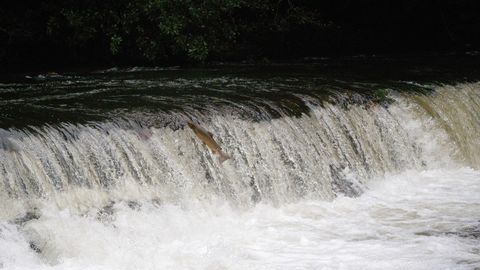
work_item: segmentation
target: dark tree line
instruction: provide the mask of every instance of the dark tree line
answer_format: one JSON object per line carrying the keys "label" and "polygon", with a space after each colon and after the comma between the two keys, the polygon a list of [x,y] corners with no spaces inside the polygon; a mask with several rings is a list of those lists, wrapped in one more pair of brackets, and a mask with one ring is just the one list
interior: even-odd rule
{"label": "dark tree line", "polygon": [[291,58],[305,56],[341,55],[365,53],[403,53],[454,50],[477,50],[480,44],[480,6],[477,1],[457,0],[444,1],[342,0],[318,1],[273,0],[63,0],[21,1],[0,1],[0,54],[1,70],[8,72],[15,69],[50,68],[113,64],[146,64],[163,65],[187,63],[200,63],[211,60],[230,61],[271,58]]}

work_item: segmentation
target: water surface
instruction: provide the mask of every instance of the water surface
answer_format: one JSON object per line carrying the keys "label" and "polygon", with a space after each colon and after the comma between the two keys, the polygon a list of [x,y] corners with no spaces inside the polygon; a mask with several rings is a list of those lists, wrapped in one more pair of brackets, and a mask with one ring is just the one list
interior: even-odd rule
{"label": "water surface", "polygon": [[[158,68],[132,68],[56,74],[27,74],[8,76],[0,86],[0,268],[11,269],[475,269],[480,266],[480,87],[476,58],[451,56],[442,58],[389,58],[367,57],[317,60],[308,64],[258,66],[224,65],[202,69]],[[222,165],[185,124],[189,121],[195,122],[213,133],[215,139],[232,158]]]}

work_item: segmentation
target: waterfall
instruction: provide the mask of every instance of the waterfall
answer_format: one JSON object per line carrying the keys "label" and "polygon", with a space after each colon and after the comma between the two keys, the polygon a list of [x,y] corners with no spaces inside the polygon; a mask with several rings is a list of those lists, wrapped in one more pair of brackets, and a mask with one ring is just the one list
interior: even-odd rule
{"label": "waterfall", "polygon": [[[207,114],[190,109],[183,112],[164,114],[162,121],[175,123],[171,125],[153,126],[129,119],[121,119],[79,124],[64,123],[19,129],[0,129],[0,197],[2,214],[11,217],[47,201],[53,202],[61,208],[68,207],[83,209],[93,206],[106,205],[111,201],[147,199],[162,202],[181,202],[187,200],[203,200],[224,199],[235,205],[248,206],[260,201],[276,204],[293,202],[301,198],[331,200],[338,196],[357,196],[366,189],[366,183],[385,174],[413,169],[431,168],[460,165],[478,168],[480,161],[480,83],[437,86],[431,94],[390,92],[391,104],[329,102],[310,96],[297,96],[307,110],[296,115],[281,114],[275,118],[259,107],[252,108],[252,114],[262,114],[260,118],[252,120],[234,113]],[[185,124],[185,119],[192,119],[214,134],[214,138],[233,159],[221,164]],[[245,107],[239,103],[231,106]]]}

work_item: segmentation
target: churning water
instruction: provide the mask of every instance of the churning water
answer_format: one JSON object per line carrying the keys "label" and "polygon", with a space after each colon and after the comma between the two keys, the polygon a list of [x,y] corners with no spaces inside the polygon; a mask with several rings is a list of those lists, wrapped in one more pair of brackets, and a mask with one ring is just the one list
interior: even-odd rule
{"label": "churning water", "polygon": [[[0,85],[3,127],[0,131],[0,268],[7,269],[474,269],[480,267],[480,83],[422,83],[400,80],[383,83],[342,78],[326,79],[311,71],[287,76],[241,76],[230,74],[219,76],[162,76],[166,70],[156,70],[147,75],[130,69],[119,74],[76,75],[36,82],[10,82]],[[213,133],[215,139],[232,158],[223,164],[200,142],[186,125],[186,121],[194,121]]]}

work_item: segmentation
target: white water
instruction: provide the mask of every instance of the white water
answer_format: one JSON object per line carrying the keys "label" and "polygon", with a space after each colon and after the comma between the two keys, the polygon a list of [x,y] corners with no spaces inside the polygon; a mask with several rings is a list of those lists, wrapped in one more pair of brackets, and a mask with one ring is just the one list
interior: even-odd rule
{"label": "white water", "polygon": [[[388,176],[373,183],[368,191],[358,198],[341,197],[331,202],[307,200],[278,207],[261,204],[247,210],[236,209],[223,202],[204,204],[200,202],[193,202],[188,205],[177,205],[169,204],[158,206],[146,203],[140,209],[132,209],[124,204],[116,205],[113,216],[100,220],[94,211],[82,216],[77,215],[68,210],[60,211],[44,207],[40,218],[19,229],[10,224],[3,223],[0,250],[0,259],[5,269],[472,269],[480,266],[480,240],[468,237],[468,229],[472,227],[479,231],[480,195],[480,173],[470,169],[452,170],[409,171],[398,175]],[[42,252],[40,256],[30,249],[26,238],[35,240]],[[463,232],[467,237],[455,235]]]}
{"label": "white water", "polygon": [[[473,269],[480,266],[480,176],[478,160],[479,102],[478,83],[439,88],[433,96],[394,96],[396,102],[387,108],[379,106],[367,107],[353,105],[348,109],[329,104],[318,105],[315,100],[306,100],[313,111],[311,116],[289,117],[254,123],[241,119],[216,116],[202,124],[213,132],[234,159],[221,166],[187,129],[152,128],[150,140],[142,140],[137,127],[111,123],[89,126],[44,127],[35,133],[13,130],[5,131],[0,149],[0,268],[9,269]],[[39,218],[19,220],[28,212],[34,213]],[[455,117],[462,114],[463,124]]]}

